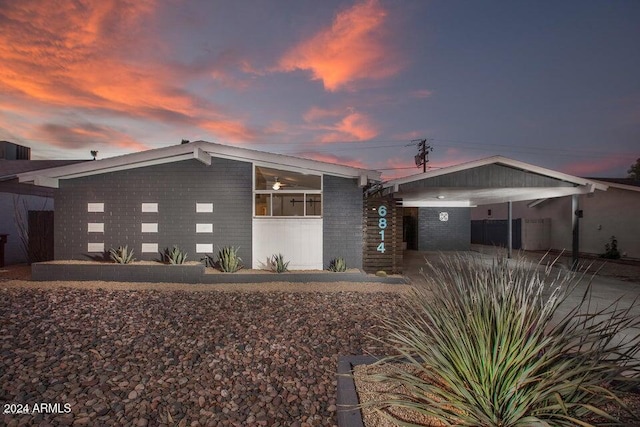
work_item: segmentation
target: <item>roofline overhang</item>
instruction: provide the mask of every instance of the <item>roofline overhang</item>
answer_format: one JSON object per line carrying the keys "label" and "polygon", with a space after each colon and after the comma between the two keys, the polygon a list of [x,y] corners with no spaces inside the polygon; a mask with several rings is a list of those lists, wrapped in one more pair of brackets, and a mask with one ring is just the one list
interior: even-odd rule
{"label": "roofline overhang", "polygon": [[246,162],[267,164],[277,167],[291,167],[348,178],[357,178],[361,187],[370,181],[381,181],[381,172],[290,156],[265,152],[203,141],[196,142],[123,155],[105,159],[17,174],[19,182],[40,185],[57,187],[60,180],[76,178],[179,161],[194,159],[211,166],[211,157],[217,157]]}

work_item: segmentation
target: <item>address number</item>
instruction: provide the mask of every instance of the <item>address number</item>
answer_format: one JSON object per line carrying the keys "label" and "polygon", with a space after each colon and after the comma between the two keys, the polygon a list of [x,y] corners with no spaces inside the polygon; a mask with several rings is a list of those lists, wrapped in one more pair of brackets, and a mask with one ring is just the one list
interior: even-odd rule
{"label": "address number", "polygon": [[380,205],[377,210],[379,216],[378,223],[379,232],[378,233],[380,236],[380,242],[376,250],[382,253],[385,253],[385,230],[387,227],[387,219],[385,218],[387,214],[387,209],[385,205]]}

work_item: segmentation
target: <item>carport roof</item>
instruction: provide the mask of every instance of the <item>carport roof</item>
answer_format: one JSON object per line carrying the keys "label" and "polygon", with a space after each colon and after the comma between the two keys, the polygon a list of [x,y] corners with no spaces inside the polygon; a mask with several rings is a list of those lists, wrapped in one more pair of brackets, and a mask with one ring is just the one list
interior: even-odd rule
{"label": "carport roof", "polygon": [[467,207],[512,201],[538,200],[577,194],[584,194],[607,189],[606,183],[578,177],[500,156],[495,156],[389,181],[383,184],[383,193],[395,195],[403,200],[403,206],[410,207]]}

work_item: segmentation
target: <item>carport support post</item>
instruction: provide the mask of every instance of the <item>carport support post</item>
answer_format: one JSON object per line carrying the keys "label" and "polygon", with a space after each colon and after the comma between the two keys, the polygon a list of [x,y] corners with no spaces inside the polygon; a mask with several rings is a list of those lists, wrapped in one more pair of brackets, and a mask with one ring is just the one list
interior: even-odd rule
{"label": "carport support post", "polygon": [[572,259],[571,270],[577,270],[579,255],[579,212],[578,203],[579,197],[576,193],[572,197]]}
{"label": "carport support post", "polygon": [[508,201],[508,240],[507,238],[508,244],[508,259],[512,258],[512,246],[513,248],[512,235],[513,232],[512,227],[512,201]]}

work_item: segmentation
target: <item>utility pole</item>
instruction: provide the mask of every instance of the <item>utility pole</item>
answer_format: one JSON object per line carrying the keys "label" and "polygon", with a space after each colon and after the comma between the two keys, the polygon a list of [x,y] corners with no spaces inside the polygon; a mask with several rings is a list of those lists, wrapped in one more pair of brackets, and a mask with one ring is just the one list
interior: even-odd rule
{"label": "utility pole", "polygon": [[426,139],[420,139],[412,140],[410,146],[417,143],[419,148],[418,154],[414,157],[416,166],[418,167],[423,166],[423,172],[426,172],[426,166],[429,161],[428,156],[428,152],[433,151],[433,147],[429,144],[426,143],[430,140],[425,138]]}

